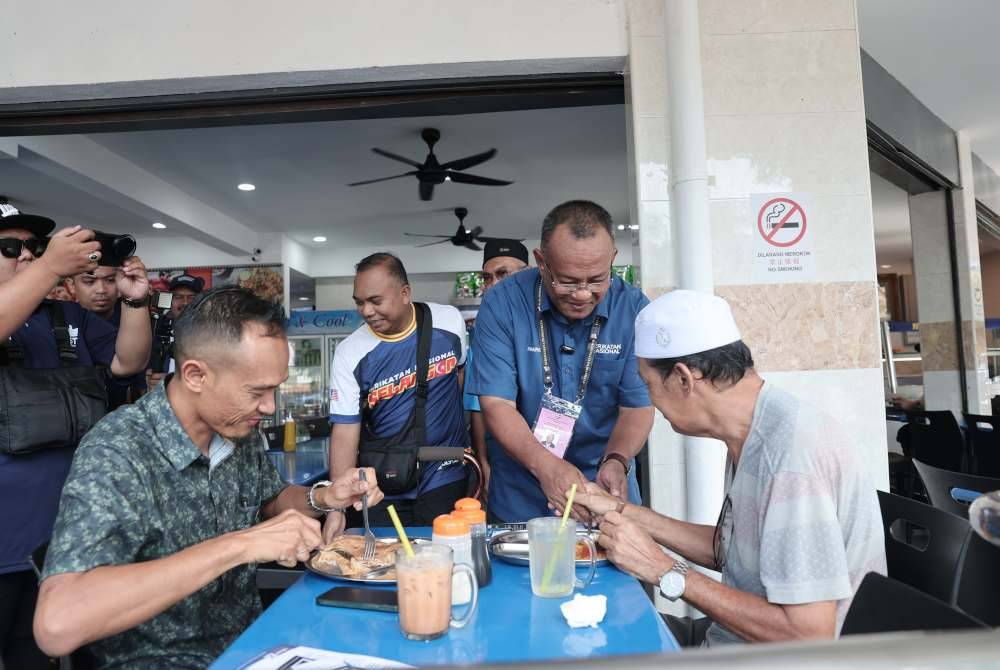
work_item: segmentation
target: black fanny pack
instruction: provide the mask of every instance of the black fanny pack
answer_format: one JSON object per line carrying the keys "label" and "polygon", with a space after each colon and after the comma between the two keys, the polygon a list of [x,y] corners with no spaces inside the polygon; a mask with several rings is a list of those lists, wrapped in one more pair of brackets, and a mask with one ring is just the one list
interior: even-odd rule
{"label": "black fanny pack", "polygon": [[379,488],[387,495],[398,495],[413,490],[419,483],[421,471],[421,461],[418,456],[426,441],[425,408],[429,385],[428,379],[429,359],[433,325],[430,309],[424,303],[415,303],[418,339],[414,407],[402,430],[394,436],[382,438],[376,437],[370,426],[371,412],[366,395],[361,396],[362,422],[358,459],[359,467],[371,467],[376,471]]}
{"label": "black fanny pack", "polygon": [[58,303],[48,302],[44,304],[50,316],[59,354],[60,367],[49,369],[27,369],[19,366],[23,361],[23,353],[16,344],[0,347],[0,454],[21,455],[51,448],[75,447],[86,433],[106,414],[108,407],[108,370],[102,367],[79,367],[77,353],[71,342],[63,310]]}

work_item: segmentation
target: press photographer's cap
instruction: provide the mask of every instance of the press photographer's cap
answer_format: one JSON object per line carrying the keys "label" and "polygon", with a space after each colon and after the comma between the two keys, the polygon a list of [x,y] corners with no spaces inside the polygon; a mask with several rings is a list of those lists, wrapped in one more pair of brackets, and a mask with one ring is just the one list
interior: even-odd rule
{"label": "press photographer's cap", "polygon": [[503,239],[495,238],[486,241],[484,246],[483,255],[483,264],[495,257],[512,257],[520,260],[526,264],[529,264],[529,256],[527,248],[519,241],[514,239]]}
{"label": "press photographer's cap", "polygon": [[685,290],[675,290],[659,297],[641,310],[635,321],[635,353],[639,358],[654,359],[676,358],[703,352],[741,340],[741,336],[728,303],[721,298],[705,292]]}
{"label": "press photographer's cap", "polygon": [[204,288],[204,279],[185,274],[174,278],[170,281],[169,286],[170,291],[173,291],[180,287],[185,287],[190,289],[197,293],[201,293]]}
{"label": "press photographer's cap", "polygon": [[55,227],[55,222],[47,217],[22,213],[15,207],[9,204],[5,197],[0,196],[0,230],[21,229],[31,232],[38,238],[43,238],[49,235]]}

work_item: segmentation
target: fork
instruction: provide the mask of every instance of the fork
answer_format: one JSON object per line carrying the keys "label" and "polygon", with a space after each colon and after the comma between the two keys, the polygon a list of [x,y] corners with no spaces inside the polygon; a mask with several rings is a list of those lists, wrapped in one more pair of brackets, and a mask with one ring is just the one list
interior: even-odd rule
{"label": "fork", "polygon": [[[370,528],[369,521],[367,492],[362,495],[362,508],[365,531],[365,541],[362,556],[362,561],[368,561],[374,558],[376,547],[376,539]],[[363,469],[359,471],[359,476],[361,481],[366,481],[366,475]]]}

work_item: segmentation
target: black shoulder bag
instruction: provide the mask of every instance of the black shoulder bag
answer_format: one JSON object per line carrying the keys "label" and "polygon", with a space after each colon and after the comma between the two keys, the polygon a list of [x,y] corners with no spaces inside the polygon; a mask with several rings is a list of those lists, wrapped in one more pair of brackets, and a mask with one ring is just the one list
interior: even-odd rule
{"label": "black shoulder bag", "polygon": [[103,367],[79,367],[77,352],[71,342],[64,312],[58,302],[47,302],[43,305],[51,319],[61,367],[49,369],[27,369],[22,367],[24,356],[20,346],[13,344],[0,346],[0,453],[17,456],[51,448],[75,447],[86,433],[106,414],[108,406],[108,370]]}
{"label": "black shoulder bag", "polygon": [[420,482],[421,462],[418,455],[422,446],[426,444],[426,424],[425,407],[429,389],[428,374],[433,324],[430,310],[425,303],[415,303],[418,337],[414,408],[402,430],[392,437],[377,438],[370,426],[371,412],[366,393],[362,392],[361,402],[362,412],[362,428],[359,447],[358,463],[360,467],[371,467],[376,471],[379,488],[387,495],[397,495],[413,490]]}

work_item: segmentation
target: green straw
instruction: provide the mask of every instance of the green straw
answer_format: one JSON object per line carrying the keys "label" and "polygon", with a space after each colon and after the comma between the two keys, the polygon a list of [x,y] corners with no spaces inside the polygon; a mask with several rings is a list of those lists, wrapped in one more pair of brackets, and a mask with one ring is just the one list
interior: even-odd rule
{"label": "green straw", "polygon": [[540,588],[542,592],[546,591],[555,568],[559,553],[562,549],[563,535],[572,507],[577,489],[577,484],[573,483],[567,497],[567,503],[563,513],[560,525],[558,530],[554,549],[545,567]]}

